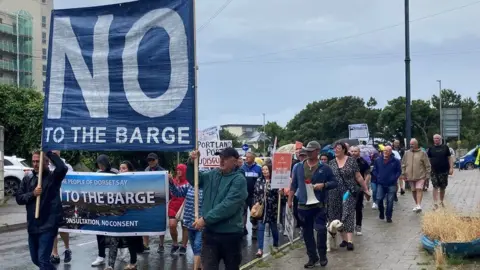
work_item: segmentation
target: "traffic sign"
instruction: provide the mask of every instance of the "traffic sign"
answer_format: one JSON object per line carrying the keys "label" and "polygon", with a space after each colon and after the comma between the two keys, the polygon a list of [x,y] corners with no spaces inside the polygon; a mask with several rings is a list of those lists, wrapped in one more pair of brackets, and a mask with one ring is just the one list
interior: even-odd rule
{"label": "traffic sign", "polygon": [[243,152],[244,151],[248,151],[249,147],[248,144],[243,144],[242,147]]}

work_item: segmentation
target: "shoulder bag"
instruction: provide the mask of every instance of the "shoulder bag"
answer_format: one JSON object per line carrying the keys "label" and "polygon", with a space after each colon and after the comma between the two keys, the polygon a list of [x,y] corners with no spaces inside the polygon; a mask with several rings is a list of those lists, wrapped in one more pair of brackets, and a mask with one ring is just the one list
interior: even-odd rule
{"label": "shoulder bag", "polygon": [[179,221],[183,221],[184,211],[186,199],[185,198],[182,204],[175,217],[176,220]]}
{"label": "shoulder bag", "polygon": [[[259,219],[263,216],[264,208],[264,204],[266,203],[257,202],[252,208],[250,214],[252,218]],[[264,201],[266,202],[267,187],[265,182],[264,189]]]}

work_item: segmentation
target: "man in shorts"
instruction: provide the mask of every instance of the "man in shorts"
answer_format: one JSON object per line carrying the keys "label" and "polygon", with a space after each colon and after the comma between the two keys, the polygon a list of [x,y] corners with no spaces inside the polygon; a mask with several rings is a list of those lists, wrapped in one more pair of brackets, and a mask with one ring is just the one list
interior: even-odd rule
{"label": "man in shorts", "polygon": [[450,158],[451,156],[450,150],[448,146],[442,143],[442,137],[438,134],[433,135],[434,145],[427,150],[427,155],[430,160],[432,172],[431,173],[431,181],[433,188],[434,209],[437,209],[439,205],[438,202],[440,196],[440,206],[444,207],[444,199],[446,187],[448,186],[448,176],[453,174],[453,160]]}
{"label": "man in shorts", "polygon": [[410,142],[410,149],[404,155],[402,159],[402,174],[401,179],[408,183],[412,192],[413,198],[415,202],[415,206],[412,211],[418,213],[422,211],[421,205],[423,197],[423,188],[426,180],[430,177],[431,173],[431,167],[430,162],[426,153],[422,151],[419,147],[418,141],[414,137]]}

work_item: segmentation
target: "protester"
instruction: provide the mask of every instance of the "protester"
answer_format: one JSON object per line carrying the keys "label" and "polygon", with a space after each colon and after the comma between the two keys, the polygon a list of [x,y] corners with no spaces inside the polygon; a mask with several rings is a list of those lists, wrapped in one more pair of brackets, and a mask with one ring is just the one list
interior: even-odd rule
{"label": "protester", "polygon": [[[64,243],[65,248],[64,255],[64,263],[68,263],[71,261],[72,257],[72,252],[70,249],[69,240],[69,234],[65,232],[59,232],[59,234],[61,238]],[[54,241],[54,244],[52,252],[50,259],[53,264],[59,264],[60,262],[60,256],[59,256],[57,244],[58,244],[58,238],[56,237]],[[64,163],[67,167],[68,168],[68,172],[73,172],[73,170],[72,166],[65,161],[65,159],[61,158]],[[50,160],[49,164],[49,168],[50,172],[55,170],[55,166]],[[57,150],[54,150],[53,153],[55,154],[59,157],[61,156],[61,152]],[[62,226],[64,222],[62,222]]]}
{"label": "protester", "polygon": [[[298,190],[297,190],[294,196],[293,201],[293,207],[292,211],[296,221],[296,228],[302,230],[303,225],[302,221],[299,216],[298,211]],[[305,149],[306,148],[302,148],[299,152],[298,158],[298,162],[293,166],[292,167],[292,179],[293,177],[293,173],[295,169],[295,167],[298,163],[302,163],[307,159],[308,153]],[[288,196],[290,191],[290,189],[284,189],[284,194]],[[300,231],[300,235],[304,232]]]}
{"label": "protester", "polygon": [[[46,157],[43,158],[43,164],[40,164],[40,155],[44,153],[39,151],[34,151],[32,154],[33,171],[29,172],[22,180],[16,195],[16,202],[20,205],[25,205],[27,214],[27,225],[29,248],[32,262],[38,267],[43,270],[52,270],[57,268],[50,262],[50,257],[58,230],[63,220],[63,212],[60,195],[60,190],[63,179],[68,171],[67,167],[60,157],[50,151],[47,152]],[[38,195],[40,198],[40,204],[39,219],[35,218],[36,203]],[[38,176],[41,165],[43,168],[41,186],[38,186]],[[52,172],[48,166],[48,158],[55,167]]]}
{"label": "protester", "polygon": [[[368,188],[367,182],[368,184],[370,181],[370,167],[368,163],[365,159],[360,156],[360,148],[357,146],[350,146],[350,150],[352,157],[356,159],[360,172]],[[355,229],[356,235],[360,236],[364,234],[362,232],[363,210],[364,206],[363,204],[365,195],[364,192],[360,191],[357,196],[356,209],[355,207],[356,213],[356,225]]]}
{"label": "protester", "polygon": [[433,191],[434,209],[438,209],[438,204],[439,196],[440,194],[440,206],[444,208],[444,203],[445,191],[448,185],[448,176],[453,174],[453,161],[451,158],[451,154],[448,146],[442,144],[442,137],[436,133],[433,138],[435,144],[427,150],[427,154],[430,160],[431,166],[431,180],[433,187]]}
{"label": "protester", "polygon": [[[148,172],[155,171],[167,171],[159,165],[159,159],[157,154],[153,153],[149,153],[147,157],[148,167],[144,170]],[[162,236],[159,236],[160,241],[158,246],[157,253],[163,253],[164,251],[164,241],[165,235],[160,235]],[[143,237],[144,247],[144,252],[149,252],[150,250],[149,243],[149,239],[148,235]]]}
{"label": "protester", "polygon": [[[197,219],[194,224],[194,228],[198,230],[204,229],[203,233],[202,254],[202,261],[204,269],[212,270],[219,269],[219,264],[222,259],[226,269],[239,269],[242,259],[242,242],[244,226],[243,221],[243,209],[248,196],[247,187],[247,182],[244,176],[235,169],[238,164],[239,153],[233,148],[228,147],[224,149],[219,153],[220,159],[220,168],[206,172],[199,172],[198,177],[198,185],[204,189],[202,216]],[[192,151],[187,166],[187,180],[194,186],[194,159],[199,157],[199,151]]]}
{"label": "protester", "polygon": [[[375,160],[374,167],[372,173],[375,177],[377,186],[376,197],[379,213],[379,217],[382,221],[386,218],[388,223],[392,223],[393,208],[394,200],[397,188],[397,182],[401,174],[401,162],[396,158],[392,155],[392,146],[385,146],[383,153],[383,158],[379,158]],[[384,203],[385,197],[387,201],[387,207],[385,212]]]}
{"label": "protester", "polygon": [[[96,166],[98,174],[99,173],[106,173],[117,174],[118,170],[114,168],[112,168],[111,164],[107,155],[102,154],[97,157]],[[97,235],[98,256],[95,260],[91,265],[94,266],[99,266],[105,264],[106,250],[106,237],[103,235]]]}
{"label": "protester", "polygon": [[255,185],[253,205],[258,204],[263,206],[262,214],[258,217],[251,217],[258,220],[257,241],[258,250],[255,257],[261,258],[263,256],[265,225],[269,224],[273,239],[273,250],[274,252],[278,250],[279,240],[279,231],[277,225],[278,203],[279,189],[271,189],[271,183],[272,167],[268,165],[264,165],[262,168],[262,176],[257,181]]}
{"label": "protester", "polygon": [[[194,256],[194,270],[202,269],[201,257],[202,243],[202,231],[194,228],[193,224],[195,220],[195,188],[191,184],[185,185],[175,185],[171,180],[170,182],[169,189],[171,193],[177,197],[181,197],[185,198],[185,201],[183,217],[183,226],[188,229],[188,237]],[[203,195],[203,189],[199,187],[198,192],[198,211],[200,216],[202,215]]]}
{"label": "protester", "polygon": [[[172,240],[171,254],[175,254],[178,250],[179,255],[185,255],[188,242],[188,229],[182,226],[182,246],[179,246],[178,241],[178,233],[177,229],[178,221],[176,217],[183,204],[184,204],[185,199],[184,195],[179,197],[174,194],[176,193],[170,193],[170,200],[168,206],[169,228],[170,233]],[[176,176],[174,179],[170,174],[169,179],[170,183],[174,185],[178,188],[187,188],[189,184],[186,178],[186,174],[187,166],[184,164],[178,164],[176,170]]]}
{"label": "protester", "polygon": [[[245,174],[245,178],[247,183],[248,198],[246,200],[246,206],[244,210],[244,235],[248,235],[248,231],[246,225],[248,219],[247,214],[249,208],[251,212],[253,205],[254,187],[257,180],[261,175],[262,170],[260,166],[255,162],[256,155],[252,152],[246,152],[246,159],[242,168]],[[252,238],[256,238],[257,221],[253,219],[249,219],[252,225]]]}
{"label": "protester", "polygon": [[[320,162],[318,158],[320,150],[320,144],[314,140],[308,143],[306,149],[308,158],[304,161],[296,165],[292,174],[292,181],[288,201],[288,207],[293,208],[293,199],[297,190],[299,216],[303,224],[303,236],[306,247],[309,260],[304,266],[306,268],[314,268],[319,262],[322,267],[328,265],[327,250],[327,230],[326,226],[327,222],[327,197],[328,191],[336,188],[338,183],[330,167]],[[306,184],[312,184],[318,204],[307,205],[307,189]],[[317,231],[316,240],[315,239],[313,229]]]}
{"label": "protester", "polygon": [[368,199],[370,195],[365,182],[361,174],[360,169],[355,158],[348,156],[348,149],[346,144],[342,142],[339,142],[334,145],[335,155],[335,159],[331,160],[329,164],[338,182],[338,187],[328,193],[328,216],[329,222],[336,220],[340,220],[344,225],[341,233],[343,242],[338,246],[345,247],[350,251],[354,251],[353,236],[355,228],[355,219],[357,200],[363,190]]}
{"label": "protester", "polygon": [[[138,236],[130,236],[126,237],[110,237],[110,243],[108,261],[108,267],[104,270],[111,270],[115,269],[115,264],[119,247],[126,243],[130,256],[129,264],[123,269],[128,270],[137,269],[136,262],[137,264],[137,252],[141,252],[143,248],[143,241],[142,237]],[[123,161],[120,165],[120,173],[133,172],[135,170],[132,164],[128,161]]]}
{"label": "protester", "polygon": [[415,202],[415,206],[412,210],[417,213],[422,211],[422,207],[421,205],[423,197],[423,188],[425,184],[425,180],[429,178],[431,173],[431,167],[430,162],[426,153],[422,151],[419,147],[418,141],[413,138],[410,142],[410,150],[405,153],[402,159],[402,175],[401,179],[408,183],[412,192],[413,198]]}
{"label": "protester", "polygon": [[320,156],[320,161],[323,163],[328,165],[329,159],[330,161],[328,153],[322,153]]}

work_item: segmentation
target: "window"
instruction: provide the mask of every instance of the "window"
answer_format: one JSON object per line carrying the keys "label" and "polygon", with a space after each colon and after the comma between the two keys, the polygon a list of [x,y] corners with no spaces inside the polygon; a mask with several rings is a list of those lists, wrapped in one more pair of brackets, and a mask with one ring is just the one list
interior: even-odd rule
{"label": "window", "polygon": [[5,159],[4,162],[4,166],[13,166],[13,162],[12,164],[9,160]]}
{"label": "window", "polygon": [[45,92],[46,82],[47,81],[43,81],[43,92]]}
{"label": "window", "polygon": [[0,18],[0,24],[3,24],[3,18]]}
{"label": "window", "polygon": [[43,76],[46,76],[47,69],[47,65],[44,64],[42,68],[43,70]]}
{"label": "window", "polygon": [[47,60],[47,49],[46,48],[42,48],[42,58],[43,60]]}
{"label": "window", "polygon": [[245,132],[253,132],[253,128],[249,127],[247,127],[246,129],[245,127]]}
{"label": "window", "polygon": [[46,1],[48,0],[42,0],[42,3],[45,4],[46,4]]}
{"label": "window", "polygon": [[42,27],[45,28],[46,28],[46,16],[42,16]]}
{"label": "window", "polygon": [[2,73],[0,73],[0,77],[3,77],[4,74]]}
{"label": "window", "polygon": [[47,36],[46,32],[42,32],[42,43],[45,44],[47,43]]}

